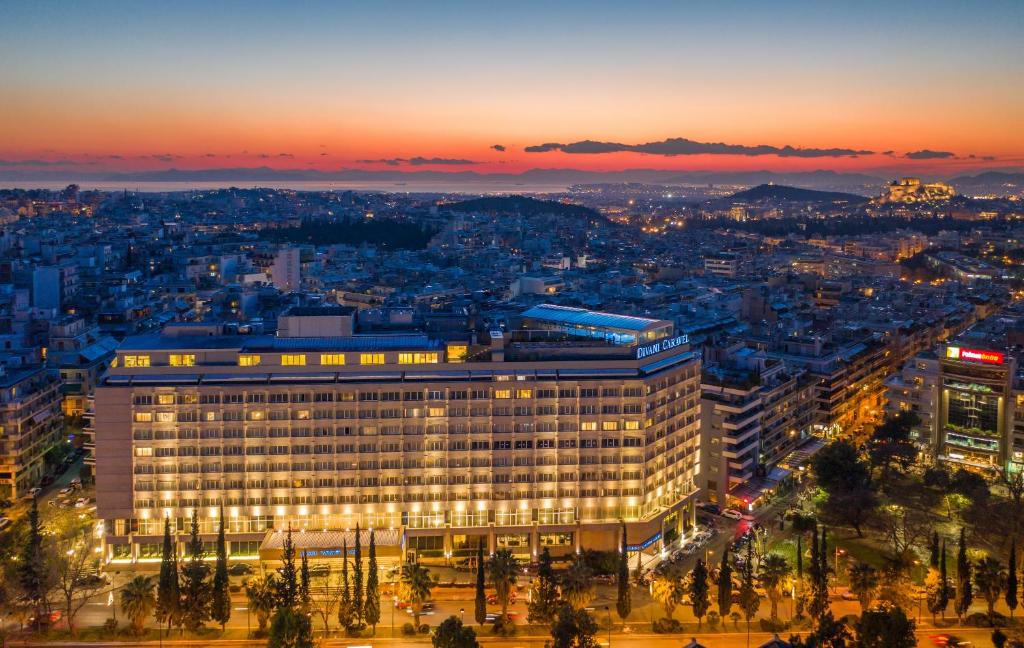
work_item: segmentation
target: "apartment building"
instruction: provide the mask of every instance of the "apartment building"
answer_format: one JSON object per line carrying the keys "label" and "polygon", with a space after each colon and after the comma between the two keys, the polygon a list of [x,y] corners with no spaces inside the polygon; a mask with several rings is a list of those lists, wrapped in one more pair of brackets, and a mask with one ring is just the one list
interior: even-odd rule
{"label": "apartment building", "polygon": [[8,367],[0,363],[0,497],[14,499],[27,494],[30,489],[38,485],[45,471],[44,454],[61,441],[62,429],[60,378],[42,366]]}
{"label": "apartment building", "polygon": [[[583,548],[615,549],[620,522],[625,521],[631,545],[655,548],[687,532],[693,524],[698,474],[700,358],[666,321],[555,307],[536,307],[499,329],[428,335],[413,331],[377,335],[352,323],[349,335],[297,337],[225,334],[210,327],[180,327],[126,339],[95,397],[95,443],[98,516],[104,521],[106,558],[115,561],[156,560],[165,515],[184,534],[192,511],[199,512],[203,534],[213,534],[220,505],[224,507],[233,557],[274,556],[286,526],[302,531],[295,542],[327,555],[338,555],[344,531],[360,527],[392,531],[377,542],[427,557],[470,555],[481,541],[491,550],[507,548],[529,559],[546,546],[557,556]],[[293,319],[316,314],[304,309],[289,322],[288,331],[309,330]]]}

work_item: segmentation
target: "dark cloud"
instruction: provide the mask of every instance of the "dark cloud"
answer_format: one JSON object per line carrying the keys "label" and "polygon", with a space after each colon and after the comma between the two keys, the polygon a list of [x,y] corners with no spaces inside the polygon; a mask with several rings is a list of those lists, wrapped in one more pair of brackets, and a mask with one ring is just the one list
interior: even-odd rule
{"label": "dark cloud", "polygon": [[209,158],[213,158],[217,157],[216,154],[212,153],[207,153],[202,157]]}
{"label": "dark cloud", "polygon": [[414,166],[433,165],[466,165],[477,164],[474,161],[465,159],[439,158],[437,157],[427,158],[418,156],[411,158],[399,158],[367,159],[357,160],[358,163],[367,164],[383,164],[391,166],[408,165]]}
{"label": "dark cloud", "polygon": [[904,155],[905,158],[915,160],[942,159],[954,158],[956,154],[946,151],[936,151],[927,149],[923,149],[918,151],[909,152]]}
{"label": "dark cloud", "polygon": [[122,155],[112,154],[113,155],[108,155],[107,158],[113,160],[122,160],[124,159]]}
{"label": "dark cloud", "polygon": [[888,150],[881,153],[883,154],[881,155],[893,157],[896,152],[892,150]]}
{"label": "dark cloud", "polygon": [[277,157],[282,158],[294,159],[294,155],[289,153],[279,153],[278,152]]}
{"label": "dark cloud", "polygon": [[4,160],[0,159],[0,166],[5,167],[35,167],[58,166],[65,166],[79,163],[72,160],[65,160],[67,159],[57,160],[25,159],[19,160]]}
{"label": "dark cloud", "polygon": [[500,144],[496,144],[489,147],[492,149],[499,152],[505,152],[506,150],[506,146]]}
{"label": "dark cloud", "polygon": [[587,140],[567,144],[549,143],[526,147],[525,151],[531,153],[539,153],[557,150],[571,154],[600,154],[620,152],[636,152],[645,154],[667,156],[678,156],[708,154],[715,155],[724,155],[798,157],[806,158],[829,157],[852,157],[862,155],[873,155],[874,151],[842,148],[798,148],[787,145],[782,147],[767,145],[752,146],[720,143],[705,143],[682,138],[670,138],[665,140],[640,144],[628,144]]}
{"label": "dark cloud", "polygon": [[321,152],[320,155],[321,156],[326,156],[329,154],[325,152]]}

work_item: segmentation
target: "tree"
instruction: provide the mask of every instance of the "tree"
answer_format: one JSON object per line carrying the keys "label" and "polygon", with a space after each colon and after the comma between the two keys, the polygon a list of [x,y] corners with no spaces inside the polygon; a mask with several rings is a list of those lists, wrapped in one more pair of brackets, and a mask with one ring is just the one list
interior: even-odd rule
{"label": "tree", "polygon": [[134,635],[139,637],[143,632],[146,619],[156,606],[155,587],[152,577],[144,576],[136,576],[123,587],[120,593],[120,602],[122,609],[130,620],[131,628]]}
{"label": "tree", "polygon": [[279,571],[280,577],[276,579],[278,602],[278,607],[291,608],[295,606],[298,601],[299,591],[299,576],[295,561],[295,549],[292,537],[292,530],[289,522],[285,535],[282,548],[282,566]]}
{"label": "tree", "polygon": [[210,584],[207,580],[209,568],[204,562],[205,554],[202,540],[199,536],[199,525],[197,512],[193,509],[190,531],[190,538],[186,548],[189,558],[182,571],[181,602],[181,620],[184,627],[192,632],[199,630],[210,617]]}
{"label": "tree", "polygon": [[161,563],[157,588],[157,595],[155,615],[158,622],[165,625],[168,632],[179,618],[181,610],[181,602],[179,577],[175,544],[172,538],[169,517],[165,516],[164,534],[163,541]]}
{"label": "tree", "polygon": [[[817,529],[812,533],[811,555],[809,569],[810,591],[810,599],[808,605],[808,611],[813,619],[819,621],[828,610],[829,606],[827,586],[828,578],[828,566],[827,545],[825,541],[820,544]],[[826,530],[822,529],[822,539],[826,534]]]}
{"label": "tree", "polygon": [[929,567],[938,570],[940,546],[938,532],[934,530],[929,543]]}
{"label": "tree", "polygon": [[724,548],[720,564],[717,585],[717,595],[718,613],[722,620],[726,619],[731,611],[732,605],[732,567],[729,558],[729,547],[727,544]]}
{"label": "tree", "polygon": [[941,545],[939,561],[937,569],[930,569],[925,583],[927,604],[934,621],[937,613],[944,615],[949,601],[949,585],[946,568],[946,561],[945,542]]}
{"label": "tree", "polygon": [[622,621],[625,622],[631,611],[631,595],[630,591],[627,544],[627,533],[624,521],[622,527],[620,549],[618,558],[616,611]]}
{"label": "tree", "polygon": [[850,591],[856,596],[861,608],[862,613],[870,608],[877,594],[879,586],[879,575],[876,569],[864,562],[857,562],[849,566],[848,573]]}
{"label": "tree", "polygon": [[789,642],[793,648],[845,648],[855,645],[851,642],[853,638],[844,620],[836,620],[829,610],[821,618],[816,629],[802,638],[798,637],[790,637]]}
{"label": "tree", "polygon": [[216,544],[216,561],[213,578],[211,608],[210,615],[212,619],[220,624],[223,631],[231,615],[231,601],[229,585],[226,542],[225,537],[225,523],[223,505],[220,509],[219,529]]}
{"label": "tree", "polygon": [[[476,575],[474,609],[474,618],[478,624],[482,626],[486,620],[485,564],[484,560],[483,539],[478,540],[477,556]],[[550,556],[546,546],[541,558],[541,568],[543,569],[546,557],[548,570],[550,571]]]}
{"label": "tree", "polygon": [[987,480],[979,474],[962,468],[960,468],[952,476],[949,487],[952,491],[968,498],[975,505],[983,505],[987,503],[990,497],[990,486]]}
{"label": "tree", "polygon": [[495,589],[497,598],[501,607],[503,618],[507,617],[507,610],[511,593],[516,583],[520,568],[519,562],[509,549],[501,549],[494,554],[490,562],[490,582]]}
{"label": "tree", "polygon": [[703,618],[710,609],[710,605],[708,577],[708,572],[703,560],[698,559],[692,572],[689,585],[689,591],[691,603],[694,615],[698,620],[698,631],[701,627]]}
{"label": "tree", "polygon": [[974,582],[978,590],[986,600],[990,618],[994,613],[994,606],[1003,590],[1007,577],[1000,562],[994,558],[990,556],[978,560],[974,572]]}
{"label": "tree", "polygon": [[[558,589],[552,566],[552,562],[549,550],[546,546],[539,557],[538,575],[532,586],[531,595],[528,605],[528,619],[531,624],[548,625],[553,623],[561,606]],[[483,596],[483,572],[481,566],[478,570],[478,598]]]}
{"label": "tree", "polygon": [[478,648],[479,644],[477,640],[475,631],[470,627],[465,627],[460,619],[455,616],[451,616],[440,624],[432,638],[433,648]]}
{"label": "tree", "polygon": [[665,611],[667,618],[671,619],[675,609],[685,598],[684,569],[681,561],[671,558],[658,564],[654,571],[653,579],[651,587],[652,598],[660,604]]}
{"label": "tree", "polygon": [[310,573],[308,561],[308,556],[306,551],[302,551],[300,564],[299,575],[298,600],[302,608],[308,608],[311,602],[310,591]]}
{"label": "tree", "polygon": [[310,603],[309,608],[318,614],[322,621],[325,638],[329,632],[329,621],[336,613],[342,594],[342,590],[339,574],[337,578],[331,572],[327,572],[320,576],[316,576],[317,585],[311,588]]}
{"label": "tree", "polygon": [[565,602],[559,610],[556,620],[551,630],[552,641],[551,648],[597,648],[599,644],[595,638],[598,628],[597,624],[585,609],[577,609]]}
{"label": "tree", "polygon": [[741,571],[741,580],[739,598],[739,604],[747,624],[747,633],[749,642],[750,625],[752,620],[756,615],[760,605],[760,599],[755,589],[753,565],[753,559],[751,543],[747,543],[747,553],[745,562]]}
{"label": "tree", "polygon": [[994,648],[1004,648],[1008,640],[1008,638],[1006,634],[1002,632],[999,628],[995,628],[991,635],[991,640],[993,644]]}
{"label": "tree", "polygon": [[431,594],[432,580],[428,569],[419,563],[407,563],[402,566],[400,588],[402,601],[408,602],[413,612],[414,624],[418,629],[420,625],[420,618],[424,602],[430,600]]}
{"label": "tree", "polygon": [[371,529],[370,534],[369,555],[367,581],[365,596],[364,608],[363,612],[366,623],[372,626],[374,634],[381,615],[379,586],[378,583],[378,568],[376,556],[375,537],[375,532]]}
{"label": "tree", "polygon": [[881,425],[876,427],[868,444],[868,452],[873,466],[881,468],[881,481],[886,484],[890,470],[895,466],[905,471],[917,456],[917,449],[910,437],[912,429],[916,426],[922,424],[920,418],[914,412],[902,412],[894,416],[888,416]]}
{"label": "tree", "polygon": [[1011,544],[1008,561],[1006,584],[1005,601],[1010,611],[1011,620],[1018,603],[1018,583],[1016,553],[1016,543],[1014,539]]}
{"label": "tree", "polygon": [[766,556],[761,565],[760,574],[760,580],[767,593],[771,606],[771,621],[778,622],[778,605],[782,598],[782,588],[791,572],[790,565],[784,556],[772,552]]}
{"label": "tree", "polygon": [[860,458],[859,451],[847,440],[838,440],[824,448],[814,457],[813,468],[819,485],[826,494],[823,510],[835,521],[846,524],[854,528],[859,537],[863,537],[862,527],[878,504],[877,498],[870,487],[870,467]]}
{"label": "tree", "polygon": [[52,572],[48,570],[43,538],[43,530],[38,511],[38,499],[33,497],[28,514],[28,527],[18,560],[17,573],[19,584],[26,601],[33,610],[35,619],[41,619],[47,610],[49,593],[53,590],[54,581]]}
{"label": "tree", "polygon": [[859,648],[915,648],[918,644],[915,632],[915,622],[907,616],[902,608],[893,606],[865,610],[855,626],[858,640],[857,644]]}
{"label": "tree", "polygon": [[795,618],[802,619],[806,604],[805,579],[803,564],[802,536],[797,535],[796,558],[796,584],[794,596],[795,612]]}
{"label": "tree", "polygon": [[309,616],[294,607],[280,607],[275,613],[272,621],[268,639],[268,648],[314,648],[312,625]]}
{"label": "tree", "polygon": [[562,600],[577,609],[584,608],[591,602],[596,594],[592,571],[581,557],[577,556],[577,558],[562,576],[560,590]]}
{"label": "tree", "polygon": [[247,581],[245,588],[249,610],[255,614],[258,625],[257,633],[261,635],[266,632],[268,622],[277,607],[278,597],[278,586],[273,575],[257,576]]}
{"label": "tree", "polygon": [[[352,607],[355,625],[361,624],[364,617],[363,578],[361,540],[361,532],[359,524],[357,523],[355,533],[353,563]],[[415,625],[419,626],[418,617]]]}
{"label": "tree", "polygon": [[343,549],[341,596],[338,608],[338,620],[340,625],[347,630],[355,621],[355,615],[352,598],[350,584],[348,566],[348,560],[347,539],[343,539]]}
{"label": "tree", "polygon": [[71,634],[75,634],[74,619],[91,597],[104,587],[104,580],[87,576],[90,568],[95,567],[98,541],[91,529],[74,524],[69,534],[60,541],[52,555],[56,576],[56,583],[62,599],[64,616]]}
{"label": "tree", "polygon": [[957,582],[956,595],[954,603],[954,608],[961,623],[973,600],[971,570],[971,565],[968,559],[964,528],[961,528],[957,562]]}

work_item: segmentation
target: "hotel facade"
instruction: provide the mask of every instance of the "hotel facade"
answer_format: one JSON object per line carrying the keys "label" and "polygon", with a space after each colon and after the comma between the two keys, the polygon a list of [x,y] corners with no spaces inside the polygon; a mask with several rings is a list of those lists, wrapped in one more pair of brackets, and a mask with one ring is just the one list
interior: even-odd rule
{"label": "hotel facade", "polygon": [[119,562],[157,560],[165,516],[182,535],[194,510],[211,541],[223,506],[232,557],[271,559],[285,527],[300,531],[298,546],[316,547],[322,556],[336,555],[342,537],[356,527],[380,529],[384,554],[453,558],[474,553],[479,542],[492,551],[505,547],[529,560],[546,546],[556,555],[587,549],[614,550],[624,521],[631,547],[653,550],[686,534],[693,526],[700,439],[700,358],[668,322],[553,306],[537,306],[497,327],[440,334],[359,332],[355,313],[343,307],[294,310],[280,318],[277,336],[242,334],[207,325],[171,327],[161,333],[127,338],[95,395],[94,434],[98,514],[104,530],[106,559]]}

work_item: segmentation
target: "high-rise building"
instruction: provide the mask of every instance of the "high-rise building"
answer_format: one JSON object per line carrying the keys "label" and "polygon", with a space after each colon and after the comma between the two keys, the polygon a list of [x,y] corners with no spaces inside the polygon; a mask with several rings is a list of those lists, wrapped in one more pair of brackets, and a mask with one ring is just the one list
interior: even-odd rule
{"label": "high-rise building", "polygon": [[[305,530],[295,540],[327,556],[340,554],[341,533],[358,525],[389,531],[377,542],[430,556],[471,555],[479,542],[530,558],[548,546],[556,556],[584,548],[615,549],[620,522],[626,522],[630,543],[654,550],[686,533],[693,525],[698,465],[700,359],[670,322],[557,307],[535,307],[500,330],[427,335],[413,331],[383,335],[360,331],[356,321],[348,335],[309,337],[225,334],[197,336],[191,326],[126,339],[95,398],[95,439],[98,516],[105,521],[107,557],[113,561],[156,557],[165,515],[183,532],[193,510],[198,512],[203,533],[212,533],[220,505],[225,507],[231,553],[272,558],[280,549],[280,529]],[[310,330],[295,320],[313,308],[289,313],[288,332]],[[354,317],[349,310],[330,310],[330,317]]]}
{"label": "high-rise building", "polygon": [[44,454],[62,440],[63,420],[61,414],[61,381],[56,374],[41,366],[10,367],[0,364],[0,497],[13,499],[26,495],[31,488],[37,486],[45,471]]}
{"label": "high-rise building", "polygon": [[299,248],[293,247],[283,247],[276,252],[271,270],[271,277],[273,285],[280,290],[287,292],[299,290],[301,283],[301,261]]}

